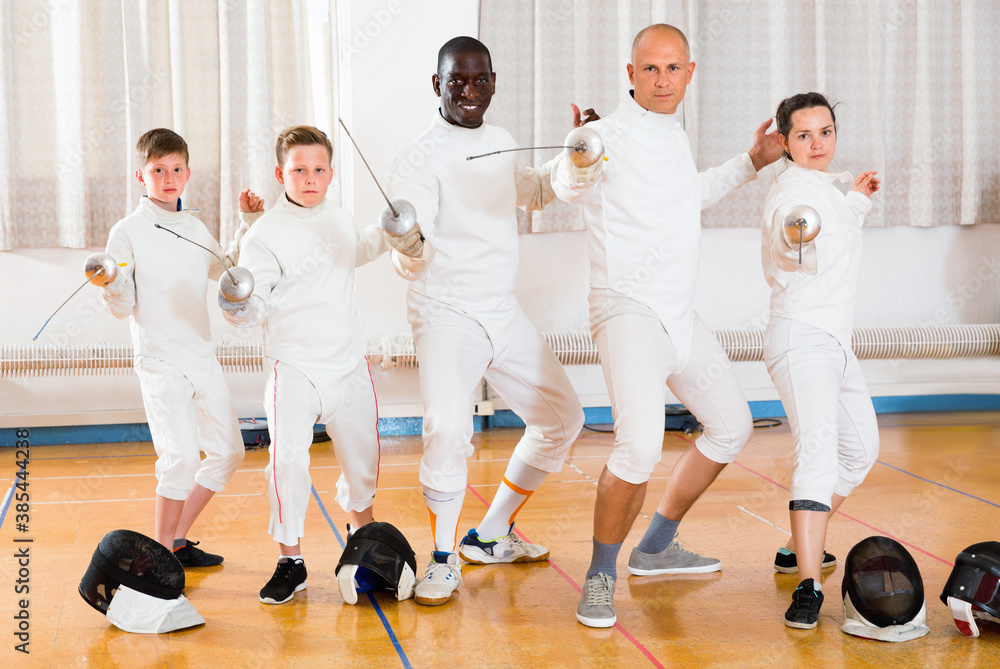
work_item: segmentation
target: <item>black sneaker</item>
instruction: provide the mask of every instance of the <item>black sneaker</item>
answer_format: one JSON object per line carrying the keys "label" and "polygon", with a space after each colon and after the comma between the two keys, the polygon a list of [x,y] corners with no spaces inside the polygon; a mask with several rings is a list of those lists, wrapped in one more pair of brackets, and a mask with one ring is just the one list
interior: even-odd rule
{"label": "black sneaker", "polygon": [[812,629],[816,627],[819,613],[824,597],[822,591],[814,590],[814,579],[808,579],[802,581],[793,593],[792,602],[785,615],[785,626],[801,629]]}
{"label": "black sneaker", "polygon": [[259,597],[261,602],[271,604],[282,604],[292,599],[295,593],[306,588],[307,571],[303,560],[299,559],[293,560],[283,558],[279,560],[274,574],[265,586],[261,589]]}
{"label": "black sneaker", "polygon": [[186,540],[185,546],[177,549],[173,552],[183,567],[201,567],[216,566],[222,564],[224,560],[223,556],[208,553],[198,548],[199,542],[193,542]]}
{"label": "black sneaker", "polygon": [[[797,557],[795,553],[784,554],[779,550],[776,554],[774,562],[774,571],[782,573],[798,573]],[[824,552],[821,565],[821,568],[826,568],[834,566],[837,560],[832,554]]]}

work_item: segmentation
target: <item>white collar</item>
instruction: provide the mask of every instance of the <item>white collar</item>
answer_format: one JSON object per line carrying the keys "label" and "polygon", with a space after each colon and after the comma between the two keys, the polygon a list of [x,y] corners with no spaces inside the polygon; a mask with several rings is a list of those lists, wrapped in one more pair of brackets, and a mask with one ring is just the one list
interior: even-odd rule
{"label": "white collar", "polygon": [[434,124],[444,128],[450,138],[458,139],[459,141],[472,142],[479,140],[485,131],[487,125],[485,121],[477,128],[468,128],[450,123],[444,118],[439,107],[434,114]]}
{"label": "white collar", "polygon": [[661,129],[671,129],[679,126],[679,114],[668,114],[653,112],[642,107],[634,98],[631,92],[626,92],[619,105],[618,110],[626,119],[640,126]]}
{"label": "white collar", "polygon": [[798,179],[813,183],[827,185],[831,185],[837,182],[845,183],[853,183],[853,178],[850,172],[846,172],[831,173],[802,167],[786,157],[781,158],[782,162],[778,167],[778,173],[777,180],[780,181],[788,179]]}
{"label": "white collar", "polygon": [[170,211],[164,209],[155,204],[148,196],[142,196],[139,201],[138,208],[143,214],[157,222],[171,224],[179,222],[184,217],[191,215],[190,210]]}
{"label": "white collar", "polygon": [[326,207],[327,199],[325,198],[319,203],[312,207],[303,207],[288,200],[286,193],[282,192],[277,201],[275,206],[286,211],[297,218],[306,219],[310,218],[323,212]]}

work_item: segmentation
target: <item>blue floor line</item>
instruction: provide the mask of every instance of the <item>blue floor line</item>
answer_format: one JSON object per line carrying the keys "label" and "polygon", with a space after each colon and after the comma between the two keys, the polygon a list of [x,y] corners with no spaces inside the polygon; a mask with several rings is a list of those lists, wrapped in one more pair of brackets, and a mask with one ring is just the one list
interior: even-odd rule
{"label": "blue floor line", "polygon": [[[403,665],[407,669],[413,669],[404,651],[387,618],[375,598],[373,594],[369,592],[368,596],[385,629],[387,634],[393,645]],[[310,487],[314,497],[329,525],[333,531],[338,542],[343,549],[345,545],[345,542],[337,529],[320,498],[314,486]]]}
{"label": "blue floor line", "polygon": [[370,592],[367,594],[376,612],[381,620],[386,631],[396,650],[405,669],[413,669],[411,665],[401,646],[401,645],[383,611],[377,602],[372,592]]}
{"label": "blue floor line", "polygon": [[1,530],[10,504],[14,497],[14,484],[12,484],[10,489],[8,489],[6,501],[0,514],[0,528]]}
{"label": "blue floor line", "polygon": [[[1,512],[0,510],[0,529],[2,529],[9,507],[16,495],[18,476],[15,476],[15,478],[12,482],[10,487],[5,495],[6,499]],[[18,473],[25,472],[25,467],[23,464]],[[26,476],[24,480],[28,480]]]}
{"label": "blue floor line", "polygon": [[920,480],[946,489],[998,508],[1000,508],[1000,504],[998,504],[951,487],[946,485],[920,476],[895,466],[891,465],[880,460],[876,460],[880,464]]}

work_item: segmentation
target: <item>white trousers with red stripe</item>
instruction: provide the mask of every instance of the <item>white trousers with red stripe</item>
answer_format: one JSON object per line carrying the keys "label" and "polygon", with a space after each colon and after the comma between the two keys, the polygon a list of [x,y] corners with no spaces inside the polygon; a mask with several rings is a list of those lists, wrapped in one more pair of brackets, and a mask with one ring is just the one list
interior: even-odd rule
{"label": "white trousers with red stripe", "polygon": [[314,424],[324,422],[342,472],[337,482],[336,500],[345,512],[365,510],[373,505],[378,475],[379,455],[376,396],[366,359],[362,359],[356,368],[344,382],[335,387],[324,386],[322,394],[306,374],[280,361],[273,362],[265,390],[264,404],[271,441],[269,465],[265,468],[271,512],[268,531],[277,542],[294,547],[304,535],[304,524],[312,487],[309,465]]}

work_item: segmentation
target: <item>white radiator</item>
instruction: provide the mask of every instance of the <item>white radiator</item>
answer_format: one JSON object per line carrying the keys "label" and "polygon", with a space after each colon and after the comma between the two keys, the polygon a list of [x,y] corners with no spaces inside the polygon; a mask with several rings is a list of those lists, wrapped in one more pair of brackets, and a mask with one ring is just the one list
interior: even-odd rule
{"label": "white radiator", "polygon": [[[1000,356],[1000,323],[927,327],[860,328],[853,332],[853,348],[859,359],[937,359]],[[58,346],[51,344],[0,344],[0,377],[97,374],[129,374],[132,368],[131,344],[122,341]],[[594,365],[599,363],[598,352],[589,334],[584,332],[542,334],[564,365]],[[262,372],[263,345],[261,341],[224,341],[217,344],[217,355],[226,372]],[[415,368],[417,364],[412,339],[408,337],[383,338],[368,342],[368,359],[384,368]],[[715,333],[732,361],[762,361],[763,330],[720,330]]]}

